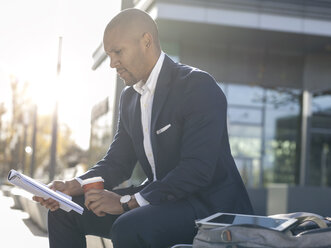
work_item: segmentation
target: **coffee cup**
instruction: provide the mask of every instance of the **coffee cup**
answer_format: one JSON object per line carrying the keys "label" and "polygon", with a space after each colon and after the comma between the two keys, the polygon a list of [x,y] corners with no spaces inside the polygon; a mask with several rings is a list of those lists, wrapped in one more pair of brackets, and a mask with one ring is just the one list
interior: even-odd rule
{"label": "coffee cup", "polygon": [[85,194],[89,189],[104,189],[104,179],[101,177],[94,177],[90,178],[83,180],[82,185]]}

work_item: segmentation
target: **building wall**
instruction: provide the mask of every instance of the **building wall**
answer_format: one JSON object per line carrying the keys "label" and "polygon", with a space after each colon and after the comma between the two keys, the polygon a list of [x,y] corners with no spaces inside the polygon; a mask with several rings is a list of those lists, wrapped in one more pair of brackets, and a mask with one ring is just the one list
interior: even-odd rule
{"label": "building wall", "polygon": [[242,46],[234,46],[230,44],[218,44],[218,46],[211,46],[186,44],[182,44],[180,51],[181,62],[195,66],[211,73],[218,82],[230,82],[251,85],[262,85],[266,87],[285,87],[298,89],[302,87],[302,81],[304,65],[304,58],[303,54],[292,52],[269,50],[262,48],[254,48]]}

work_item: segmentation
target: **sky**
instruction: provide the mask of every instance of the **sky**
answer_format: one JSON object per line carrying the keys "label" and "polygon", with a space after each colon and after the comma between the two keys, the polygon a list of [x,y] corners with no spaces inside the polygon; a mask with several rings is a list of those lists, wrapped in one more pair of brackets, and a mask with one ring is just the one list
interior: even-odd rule
{"label": "sky", "polygon": [[[88,148],[90,129],[90,114],[93,105],[112,93],[102,89],[112,89],[106,85],[114,82],[110,81],[115,74],[110,68],[107,72],[100,70],[93,71],[91,68],[93,63],[92,54],[101,43],[104,29],[108,22],[120,9],[120,0],[97,0],[93,1],[83,0],[72,0],[68,1],[62,0],[0,0],[0,102],[9,102],[11,94],[9,80],[11,75],[15,76],[21,84],[29,81],[31,95],[38,106],[39,114],[52,113],[56,98],[59,104],[59,122],[68,124],[73,131],[73,137],[78,145],[85,149]],[[62,39],[61,74],[57,77],[58,46],[60,35]]]}

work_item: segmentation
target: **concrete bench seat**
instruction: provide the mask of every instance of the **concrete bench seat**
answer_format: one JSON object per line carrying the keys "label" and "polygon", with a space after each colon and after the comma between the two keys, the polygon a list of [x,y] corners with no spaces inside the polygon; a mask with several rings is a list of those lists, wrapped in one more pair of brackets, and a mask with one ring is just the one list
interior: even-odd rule
{"label": "concrete bench seat", "polygon": [[1,190],[3,193],[3,195],[8,197],[10,196],[10,192],[13,188],[13,186],[4,184],[5,185],[1,185]]}

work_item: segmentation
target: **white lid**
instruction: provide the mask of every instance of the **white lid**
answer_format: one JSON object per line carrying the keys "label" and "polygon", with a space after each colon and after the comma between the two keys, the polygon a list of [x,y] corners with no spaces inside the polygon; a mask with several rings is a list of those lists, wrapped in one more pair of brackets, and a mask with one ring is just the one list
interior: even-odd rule
{"label": "white lid", "polygon": [[90,178],[83,180],[82,185],[84,185],[92,183],[100,182],[100,181],[104,182],[104,179],[101,177],[93,177],[91,178]]}

